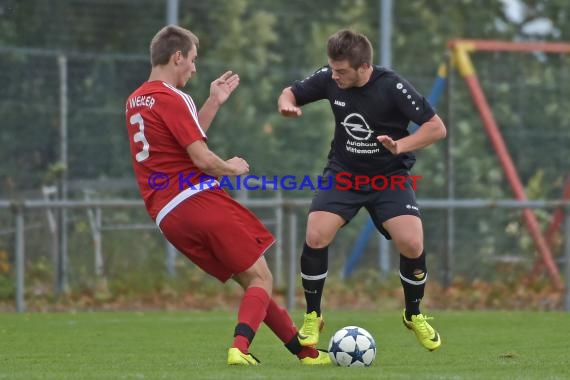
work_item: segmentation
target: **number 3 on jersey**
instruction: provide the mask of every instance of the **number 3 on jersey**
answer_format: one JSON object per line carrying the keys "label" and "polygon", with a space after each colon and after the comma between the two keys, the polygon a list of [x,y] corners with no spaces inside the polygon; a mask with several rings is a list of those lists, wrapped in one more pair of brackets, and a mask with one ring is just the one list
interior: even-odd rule
{"label": "number 3 on jersey", "polygon": [[140,113],[138,113],[131,116],[130,121],[132,126],[138,125],[139,131],[134,134],[133,138],[134,142],[143,142],[142,150],[137,153],[135,157],[137,162],[141,162],[145,160],[149,157],[149,144],[144,134],[144,121]]}

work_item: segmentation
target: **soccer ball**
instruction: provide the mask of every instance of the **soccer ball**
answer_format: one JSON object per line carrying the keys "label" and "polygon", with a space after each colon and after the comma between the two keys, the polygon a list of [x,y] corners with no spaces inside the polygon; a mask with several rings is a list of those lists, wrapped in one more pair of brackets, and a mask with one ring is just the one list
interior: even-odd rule
{"label": "soccer ball", "polygon": [[376,344],[374,339],[370,333],[361,327],[355,326],[346,326],[336,332],[332,337],[329,344],[329,355],[333,363],[339,366],[346,367],[370,366],[375,358],[376,352]]}

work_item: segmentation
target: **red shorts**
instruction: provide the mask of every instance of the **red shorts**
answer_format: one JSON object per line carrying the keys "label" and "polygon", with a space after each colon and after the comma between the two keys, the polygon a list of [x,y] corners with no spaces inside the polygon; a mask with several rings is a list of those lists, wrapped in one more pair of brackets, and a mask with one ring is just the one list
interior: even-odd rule
{"label": "red shorts", "polygon": [[252,212],[231,198],[223,189],[211,189],[202,191],[186,199],[167,214],[161,222],[160,228],[166,239],[195,264],[209,274],[215,277],[222,282],[226,282],[232,275],[243,272],[255,263],[275,241],[274,237]]}

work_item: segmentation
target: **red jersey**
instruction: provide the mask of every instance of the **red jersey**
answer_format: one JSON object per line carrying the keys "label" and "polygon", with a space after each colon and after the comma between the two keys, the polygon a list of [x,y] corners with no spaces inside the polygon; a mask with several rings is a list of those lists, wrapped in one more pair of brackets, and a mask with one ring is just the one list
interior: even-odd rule
{"label": "red jersey", "polygon": [[173,86],[161,81],[151,81],[143,84],[128,97],[126,104],[126,124],[129,138],[132,163],[139,189],[149,215],[159,225],[164,216],[186,198],[213,185],[212,180],[204,186],[196,185],[205,174],[199,170],[189,157],[186,148],[192,143],[198,140],[206,140],[206,136],[199,123],[197,109],[191,97]]}

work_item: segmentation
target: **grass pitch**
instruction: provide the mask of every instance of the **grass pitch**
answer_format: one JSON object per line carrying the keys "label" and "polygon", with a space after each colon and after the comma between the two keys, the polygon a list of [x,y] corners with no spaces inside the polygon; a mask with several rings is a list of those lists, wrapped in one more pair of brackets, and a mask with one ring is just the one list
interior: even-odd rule
{"label": "grass pitch", "polygon": [[[378,349],[375,362],[370,368],[302,367],[265,325],[259,331],[250,350],[263,362],[260,367],[231,367],[226,365],[227,348],[231,342],[235,320],[234,312],[193,311],[189,312],[113,312],[0,314],[0,379],[233,379],[411,379],[570,379],[570,313],[558,312],[461,312],[435,311],[433,324],[442,335],[443,345],[438,351],[430,352],[420,347],[412,333],[403,327],[399,312],[330,311],[325,314],[326,324],[321,340],[321,346],[326,347],[333,332],[346,325],[359,325],[371,332],[377,341]],[[300,322],[302,310],[292,313],[296,321]]]}

